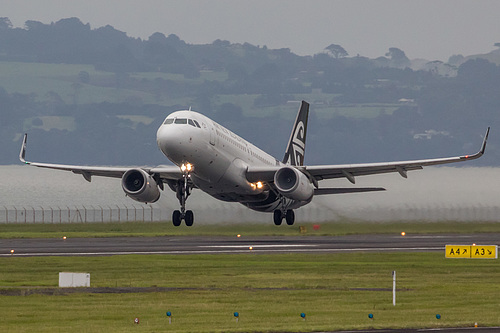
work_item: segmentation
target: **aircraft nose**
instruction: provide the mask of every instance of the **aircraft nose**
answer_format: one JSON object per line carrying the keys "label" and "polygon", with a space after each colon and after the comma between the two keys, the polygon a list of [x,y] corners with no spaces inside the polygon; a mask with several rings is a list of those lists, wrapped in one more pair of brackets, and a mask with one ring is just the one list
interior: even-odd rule
{"label": "aircraft nose", "polygon": [[170,157],[177,154],[179,149],[182,145],[183,137],[180,127],[176,126],[168,125],[163,125],[158,129],[157,136],[157,144],[160,150],[168,157]]}

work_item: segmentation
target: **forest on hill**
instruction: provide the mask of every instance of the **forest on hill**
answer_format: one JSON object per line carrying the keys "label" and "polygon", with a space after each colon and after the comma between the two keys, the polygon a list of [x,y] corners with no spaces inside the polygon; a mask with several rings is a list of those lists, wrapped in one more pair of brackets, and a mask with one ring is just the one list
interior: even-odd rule
{"label": "forest on hill", "polygon": [[188,44],[176,35],[153,34],[146,40],[128,37],[126,33],[107,26],[93,29],[76,18],[68,18],[49,24],[28,20],[23,28],[15,28],[5,16],[0,21],[0,164],[16,164],[23,133],[29,132],[29,159],[49,162],[115,165],[155,165],[167,162],[155,146],[156,129],[170,112],[189,108],[205,114],[277,157],[281,159],[299,103],[303,99],[311,103],[306,159],[307,163],[333,164],[427,158],[476,152],[487,127],[492,126],[492,135],[486,156],[474,165],[499,165],[500,152],[495,142],[495,133],[500,125],[500,48],[484,55],[450,57],[448,62],[411,60],[399,48],[390,48],[384,56],[372,59],[358,55],[352,56],[338,44],[325,45],[324,52],[310,56],[299,56],[286,49],[269,49],[263,46],[217,40],[210,44]]}

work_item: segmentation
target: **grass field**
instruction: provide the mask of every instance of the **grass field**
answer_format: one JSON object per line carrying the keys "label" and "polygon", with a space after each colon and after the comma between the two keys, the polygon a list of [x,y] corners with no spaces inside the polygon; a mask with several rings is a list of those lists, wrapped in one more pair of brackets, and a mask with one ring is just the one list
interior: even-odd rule
{"label": "grass field", "polygon": [[[112,103],[137,102],[146,104],[194,106],[198,105],[194,97],[189,97],[182,94],[162,94],[158,95],[158,91],[144,89],[144,86],[130,85],[122,87],[115,84],[118,79],[114,73],[95,70],[94,65],[31,63],[0,61],[0,86],[10,93],[33,94],[36,101],[51,101],[51,96],[54,92],[67,104],[82,104],[108,102]],[[357,118],[372,118],[382,114],[392,114],[401,104],[352,104],[332,106],[328,105],[339,95],[314,91],[306,94],[295,94],[292,99],[299,100],[303,99],[312,102],[314,111],[320,119],[330,119],[338,115]],[[296,114],[298,104],[286,104],[269,107],[254,107],[254,101],[260,95],[244,94],[229,95],[225,94],[211,96],[214,109],[225,103],[233,103],[242,108],[245,117],[277,117],[293,120]],[[126,77],[140,82],[144,80],[153,82],[157,79],[167,80],[186,85],[198,85],[207,82],[225,82],[228,77],[227,72],[201,71],[198,79],[188,79],[180,74],[153,72],[128,73]],[[68,124],[66,119],[51,119],[45,128],[60,128],[72,130],[72,124]],[[81,71],[89,73],[90,83],[81,83],[78,76]]]}
{"label": "grass field", "polygon": [[[159,236],[193,235],[216,236],[234,236],[238,234],[246,236],[263,236],[270,235],[293,236],[303,234],[307,235],[330,236],[354,234],[399,234],[404,231],[409,234],[470,233],[489,233],[493,232],[500,233],[500,223],[488,222],[472,222],[468,223],[462,222],[391,222],[381,223],[345,221],[315,224],[320,227],[315,231],[314,224],[302,223],[291,226],[284,225],[276,226],[271,223],[265,224],[217,224],[174,227],[170,222],[154,222],[144,223],[140,222],[114,223],[77,223],[55,224],[0,224],[0,238],[56,238],[65,236],[70,237],[89,237],[146,236],[150,237]],[[305,228],[305,233],[300,233],[300,227]]]}
{"label": "grass field", "polygon": [[[139,287],[173,288],[166,291],[120,293],[71,293],[59,292],[53,295],[35,294],[28,296],[0,296],[0,332],[64,332],[76,330],[86,332],[259,332],[320,331],[341,329],[470,326],[477,322],[482,326],[500,326],[499,302],[500,292],[498,260],[446,260],[443,253],[357,253],[352,254],[210,255],[136,255],[101,257],[88,257],[0,258],[0,284],[3,291],[44,289],[57,286],[58,271],[90,272],[92,287],[130,288]],[[397,270],[397,306],[392,305],[392,278],[390,273]],[[172,325],[167,322],[166,311],[171,311],[173,316]],[[232,316],[235,311],[240,313],[239,322]],[[135,317],[140,319],[140,325],[132,324]],[[301,320],[300,313],[306,313],[306,320]],[[371,312],[374,316],[373,320],[367,317]]]}

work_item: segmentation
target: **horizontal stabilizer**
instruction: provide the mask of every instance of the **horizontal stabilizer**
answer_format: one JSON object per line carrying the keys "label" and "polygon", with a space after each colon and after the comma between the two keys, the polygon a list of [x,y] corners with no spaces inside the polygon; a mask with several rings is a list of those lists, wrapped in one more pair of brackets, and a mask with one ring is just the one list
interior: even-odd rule
{"label": "horizontal stabilizer", "polygon": [[364,188],[325,188],[315,189],[314,192],[315,195],[339,194],[357,193],[362,192],[372,192],[383,191],[387,190],[385,188],[377,187],[366,187]]}

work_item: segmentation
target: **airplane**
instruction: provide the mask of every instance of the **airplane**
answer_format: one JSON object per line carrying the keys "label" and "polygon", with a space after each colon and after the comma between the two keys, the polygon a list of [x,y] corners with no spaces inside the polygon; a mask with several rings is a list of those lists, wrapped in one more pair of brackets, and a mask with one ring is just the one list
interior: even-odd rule
{"label": "airplane", "polygon": [[159,149],[174,165],[162,165],[155,167],[112,167],[86,166],[40,163],[26,161],[27,133],[24,136],[19,157],[24,164],[38,167],[70,171],[76,174],[80,174],[90,183],[92,176],[99,176],[121,178],[122,189],[128,197],[142,203],[155,203],[160,197],[160,191],[165,189],[164,183],[175,193],[181,208],[172,212],[172,221],[174,226],[180,226],[183,220],[187,226],[193,226],[194,214],[192,210],[186,210],[186,202],[193,189],[199,189],[220,200],[230,202],[238,202],[256,211],[273,213],[274,224],[281,225],[284,219],[288,225],[293,225],[295,220],[294,210],[311,202],[315,195],[385,191],[380,187],[368,187],[320,188],[319,182],[326,179],[345,178],[351,183],[355,185],[355,177],[395,172],[407,179],[407,172],[428,166],[473,160],[484,155],[490,128],[488,127],[480,149],[476,154],[443,158],[377,163],[330,165],[304,165],[304,159],[309,107],[308,102],[302,101],[289,139],[284,158],[280,161],[209,118],[199,113],[189,110],[176,111],[168,115],[157,131],[157,144]]}

